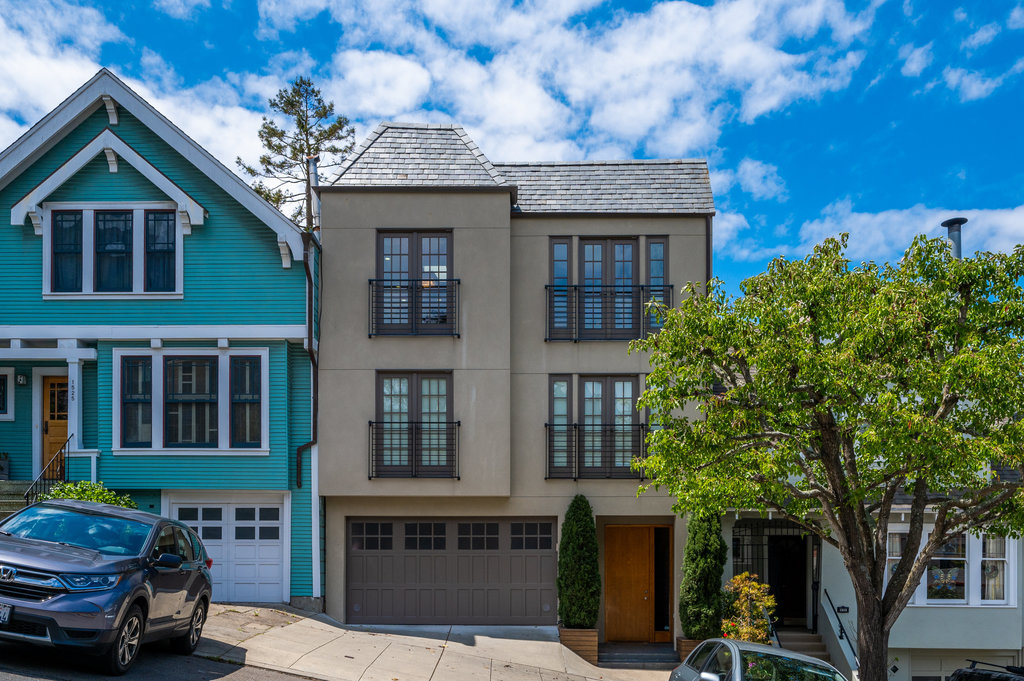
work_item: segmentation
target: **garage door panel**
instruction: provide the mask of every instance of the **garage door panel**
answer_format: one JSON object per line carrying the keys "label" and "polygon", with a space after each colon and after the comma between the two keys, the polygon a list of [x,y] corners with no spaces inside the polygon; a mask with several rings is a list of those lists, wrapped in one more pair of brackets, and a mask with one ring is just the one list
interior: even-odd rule
{"label": "garage door panel", "polygon": [[555,624],[557,614],[554,593],[554,519],[497,520],[376,518],[349,520],[347,566],[348,622],[357,623]]}

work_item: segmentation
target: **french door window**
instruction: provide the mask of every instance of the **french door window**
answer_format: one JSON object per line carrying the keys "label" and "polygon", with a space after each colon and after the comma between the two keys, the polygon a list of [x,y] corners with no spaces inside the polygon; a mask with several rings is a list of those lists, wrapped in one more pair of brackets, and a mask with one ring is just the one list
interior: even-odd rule
{"label": "french door window", "polygon": [[458,424],[451,419],[452,406],[451,373],[378,373],[377,420],[372,423],[372,474],[379,476],[408,477],[456,477],[456,429]]}
{"label": "french door window", "polygon": [[450,232],[380,232],[378,236],[377,278],[371,281],[371,335],[421,334],[457,335],[457,281],[450,278],[451,236]]}

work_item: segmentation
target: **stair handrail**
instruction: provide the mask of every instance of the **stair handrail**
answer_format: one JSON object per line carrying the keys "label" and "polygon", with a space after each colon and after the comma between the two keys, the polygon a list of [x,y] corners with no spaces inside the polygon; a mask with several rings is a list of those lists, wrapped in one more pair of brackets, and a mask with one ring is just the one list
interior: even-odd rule
{"label": "stair handrail", "polygon": [[783,647],[779,638],[772,619],[767,609],[763,605],[761,608],[762,614],[768,625],[768,634],[770,642],[777,647],[781,648]]}
{"label": "stair handrail", "polygon": [[841,641],[845,641],[853,657],[854,662],[859,669],[859,661],[856,648],[853,641],[843,624],[828,592],[827,589],[822,589],[836,623],[838,624],[838,637]]}
{"label": "stair handrail", "polygon": [[[71,434],[58,451],[49,461],[25,492],[24,497],[26,506],[34,503],[40,495],[50,491],[56,482],[64,482],[68,481],[67,470],[67,447],[75,435]],[[59,476],[57,473],[58,463],[61,469]]]}

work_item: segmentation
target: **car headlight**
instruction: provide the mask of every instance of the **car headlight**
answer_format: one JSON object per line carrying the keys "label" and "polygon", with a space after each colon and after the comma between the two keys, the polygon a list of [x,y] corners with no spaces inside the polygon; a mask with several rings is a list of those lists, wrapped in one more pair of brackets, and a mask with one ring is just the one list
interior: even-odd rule
{"label": "car headlight", "polygon": [[112,588],[118,584],[122,577],[122,574],[61,574],[61,580],[72,590],[104,590]]}

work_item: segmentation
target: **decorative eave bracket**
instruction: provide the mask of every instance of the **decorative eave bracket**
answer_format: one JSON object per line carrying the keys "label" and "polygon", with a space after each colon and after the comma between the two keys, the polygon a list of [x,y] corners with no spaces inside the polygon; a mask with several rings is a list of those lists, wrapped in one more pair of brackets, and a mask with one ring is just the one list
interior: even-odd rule
{"label": "decorative eave bracket", "polygon": [[108,148],[103,149],[108,165],[109,173],[117,173],[118,169],[117,153],[112,149]]}
{"label": "decorative eave bracket", "polygon": [[119,121],[118,118],[117,105],[113,98],[107,95],[100,96],[105,106],[108,115],[109,125],[118,125]]}
{"label": "decorative eave bracket", "polygon": [[282,263],[282,267],[286,269],[290,268],[292,263],[291,250],[287,241],[283,238],[279,237],[278,241],[278,245],[281,256]]}

